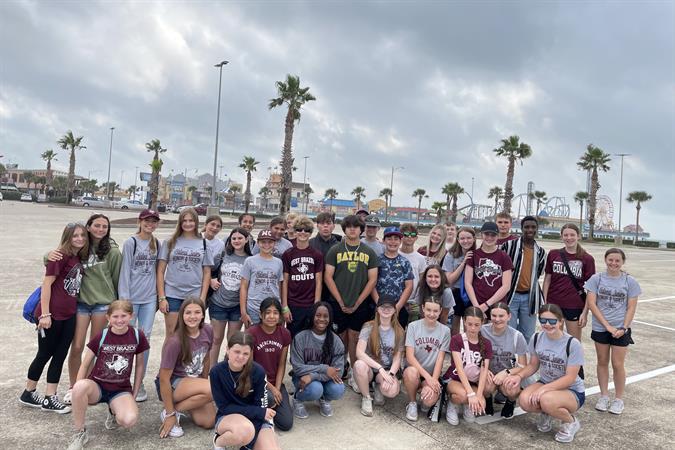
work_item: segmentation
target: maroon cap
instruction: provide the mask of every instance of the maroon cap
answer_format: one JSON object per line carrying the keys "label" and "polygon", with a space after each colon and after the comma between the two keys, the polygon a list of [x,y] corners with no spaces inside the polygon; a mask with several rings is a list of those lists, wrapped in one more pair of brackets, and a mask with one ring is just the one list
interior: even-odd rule
{"label": "maroon cap", "polygon": [[155,218],[160,221],[160,217],[157,211],[155,210],[148,209],[144,209],[139,215],[139,220],[142,220],[150,218]]}
{"label": "maroon cap", "polygon": [[259,232],[258,237],[258,241],[267,239],[268,240],[277,241],[277,240],[274,234],[271,229],[264,229]]}

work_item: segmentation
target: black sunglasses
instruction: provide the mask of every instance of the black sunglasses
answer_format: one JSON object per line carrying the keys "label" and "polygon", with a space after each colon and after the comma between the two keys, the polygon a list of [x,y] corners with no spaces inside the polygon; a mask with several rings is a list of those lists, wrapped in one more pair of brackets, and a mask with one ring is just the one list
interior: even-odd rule
{"label": "black sunglasses", "polygon": [[313,229],[311,228],[295,228],[295,232],[301,232],[312,233],[313,231]]}
{"label": "black sunglasses", "polygon": [[550,325],[555,325],[557,324],[559,319],[555,318],[541,318],[540,316],[539,321],[541,325],[543,325],[547,323]]}
{"label": "black sunglasses", "polygon": [[73,228],[77,226],[79,226],[86,227],[85,223],[81,222],[71,222],[73,223],[68,223],[66,226],[66,228]]}
{"label": "black sunglasses", "polygon": [[402,232],[403,236],[408,237],[415,237],[417,236],[417,232]]}

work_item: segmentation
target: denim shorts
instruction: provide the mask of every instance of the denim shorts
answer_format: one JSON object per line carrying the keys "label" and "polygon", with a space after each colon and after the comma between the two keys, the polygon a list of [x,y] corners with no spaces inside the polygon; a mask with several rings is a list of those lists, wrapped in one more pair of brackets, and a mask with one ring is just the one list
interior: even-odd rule
{"label": "denim shorts", "polygon": [[100,386],[100,384],[96,383],[99,389],[100,393],[100,397],[97,403],[105,403],[110,404],[111,401],[120,396],[126,394],[132,395],[132,393],[126,390],[110,391],[105,389]]}
{"label": "denim shorts", "polygon": [[178,312],[184,300],[185,299],[181,299],[170,297],[166,297],[167,300],[169,305],[169,309],[168,312]]}
{"label": "denim shorts", "polygon": [[81,302],[77,302],[77,313],[84,315],[97,315],[101,314],[105,315],[107,313],[109,305],[107,304],[98,304],[90,305]]}
{"label": "denim shorts", "polygon": [[574,390],[570,389],[569,389],[576,397],[578,408],[579,409],[584,405],[585,401],[585,392],[578,392]]}
{"label": "denim shorts", "polygon": [[209,317],[213,320],[233,322],[237,321],[241,321],[241,312],[239,306],[235,306],[227,308],[222,307],[214,303],[210,303],[208,308],[209,312]]}
{"label": "denim shorts", "polygon": [[[182,381],[183,377],[180,377],[172,375],[170,379],[171,387],[174,392],[177,388],[180,382]],[[160,386],[160,380],[158,376],[157,376],[154,381],[158,397],[159,400],[162,401]]]}

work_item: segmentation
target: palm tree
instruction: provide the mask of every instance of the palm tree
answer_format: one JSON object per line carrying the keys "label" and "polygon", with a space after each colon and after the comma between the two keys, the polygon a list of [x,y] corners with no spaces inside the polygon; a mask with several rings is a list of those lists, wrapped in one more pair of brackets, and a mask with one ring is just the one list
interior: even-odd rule
{"label": "palm tree", "polygon": [[497,155],[505,157],[508,161],[506,181],[504,189],[503,204],[503,211],[511,214],[511,204],[513,197],[513,181],[516,161],[520,161],[522,166],[522,161],[532,155],[532,149],[528,144],[519,141],[519,136],[513,135],[506,139],[501,139],[501,146],[493,150]]}
{"label": "palm tree", "polygon": [[444,212],[445,202],[433,202],[432,206],[431,204],[431,209],[435,212],[436,216],[436,222],[438,225],[441,221],[441,218]]}
{"label": "palm tree", "polygon": [[[80,182],[78,186],[80,190],[83,194],[89,193],[94,194],[98,189],[97,180],[84,180]],[[57,190],[56,186],[56,182],[60,177],[56,177],[54,180],[54,189]],[[55,196],[57,194],[55,191]]]}
{"label": "palm tree", "polygon": [[160,139],[154,139],[144,145],[148,152],[154,153],[152,161],[150,164],[152,171],[150,186],[150,200],[149,209],[156,209],[158,198],[159,182],[160,174],[163,163],[159,156],[161,153],[165,153],[167,149],[161,147]]}
{"label": "palm tree", "polygon": [[591,171],[591,190],[589,194],[588,205],[589,239],[591,242],[594,238],[594,230],[596,209],[597,197],[597,193],[600,187],[598,176],[598,169],[606,173],[610,168],[608,164],[611,160],[610,155],[606,153],[601,149],[589,143],[585,152],[577,163],[578,169],[586,171]]}
{"label": "palm tree", "polygon": [[[259,191],[259,195],[261,196],[264,201],[265,205],[265,208],[269,207],[268,206],[267,201],[268,197],[271,192],[269,188],[267,186],[263,186]],[[261,207],[262,209],[262,204]]]}
{"label": "palm tree", "polygon": [[580,204],[580,221],[579,228],[581,232],[582,236],[583,234],[583,212],[584,202],[588,200],[589,196],[588,192],[583,191],[579,191],[575,194],[574,199],[574,201]]}
{"label": "palm tree", "polygon": [[32,172],[25,171],[27,172],[23,172],[22,177],[23,181],[26,183],[28,191],[29,189],[30,191],[30,185],[34,182],[35,176]]}
{"label": "palm tree", "polygon": [[[450,219],[454,222],[456,222],[457,212],[457,199],[460,194],[464,193],[464,189],[457,183],[452,182],[447,184],[442,188],[442,192],[446,197],[446,218]],[[452,201],[452,210],[451,207],[451,199]]]}
{"label": "palm tree", "polygon": [[194,204],[194,192],[197,191],[198,188],[196,186],[192,185],[187,188],[187,193],[189,194],[190,198],[192,204]]}
{"label": "palm tree", "polygon": [[309,200],[309,196],[314,192],[312,188],[308,185],[306,185],[304,190],[305,214],[307,214],[307,207]]}
{"label": "palm tree", "polygon": [[418,200],[417,222],[417,224],[418,228],[420,223],[421,207],[421,203],[423,198],[428,198],[428,195],[426,195],[426,191],[422,188],[418,188],[412,193],[412,197],[416,197]]}
{"label": "palm tree", "polygon": [[235,211],[236,201],[236,194],[240,192],[241,192],[241,188],[237,185],[232,185],[228,190],[232,195],[232,203],[233,201],[232,208],[232,213],[234,216]]}
{"label": "palm tree", "polygon": [[245,156],[242,163],[238,167],[246,171],[246,180],[245,201],[245,212],[248,213],[251,200],[251,193],[250,189],[251,183],[251,175],[253,171],[256,171],[256,167],[259,163],[254,157],[250,156]]}
{"label": "palm tree", "polygon": [[325,192],[324,196],[330,199],[329,205],[330,211],[331,212],[332,212],[333,200],[337,197],[338,193],[336,189],[332,188],[328,188]]}
{"label": "palm tree", "polygon": [[362,208],[361,207],[361,199],[365,197],[365,188],[361,187],[362,186],[358,186],[354,188],[354,190],[350,193],[355,197],[354,200],[356,201],[357,205],[357,211]]}
{"label": "palm tree", "polygon": [[[636,215],[635,234],[635,238],[634,245],[637,245],[639,232],[639,220],[641,207],[641,203],[647,202],[652,199],[651,195],[644,191],[634,191],[630,192],[626,200],[630,203],[636,202]],[[621,230],[618,231],[621,232]]]}
{"label": "palm tree", "polygon": [[493,186],[489,191],[488,195],[488,199],[495,198],[494,209],[495,218],[498,212],[498,207],[499,201],[503,196],[503,190],[501,187],[497,186]]}
{"label": "palm tree", "polygon": [[[52,184],[53,189],[54,187],[54,192],[55,196],[59,196],[59,194],[67,195],[67,185],[68,187],[67,177],[58,176],[53,179]],[[95,184],[95,179],[94,182]]]}
{"label": "palm tree", "polygon": [[300,81],[299,76],[295,76],[288,74],[285,81],[277,81],[276,85],[278,97],[270,100],[268,106],[270,110],[276,107],[287,104],[288,108],[285,119],[285,136],[281,159],[282,175],[282,186],[280,194],[280,214],[285,214],[290,208],[290,199],[292,180],[292,173],[294,160],[292,152],[293,135],[294,131],[295,123],[299,121],[301,117],[300,110],[305,103],[316,100],[314,96],[309,93],[309,87],[300,87]]}
{"label": "palm tree", "polygon": [[70,150],[69,167],[67,180],[66,199],[66,204],[71,204],[75,183],[75,165],[76,161],[75,152],[77,150],[87,149],[82,144],[83,136],[75,137],[70,129],[68,130],[65,135],[60,138],[57,143],[63,150]]}
{"label": "palm tree", "polygon": [[51,167],[51,161],[57,161],[56,157],[57,153],[50,149],[41,154],[41,158],[47,162],[47,183],[50,185],[53,179],[53,175]]}
{"label": "palm tree", "polygon": [[128,187],[126,191],[129,196],[134,195],[135,198],[136,186],[134,185],[132,185]]}
{"label": "palm tree", "polygon": [[538,218],[540,211],[540,206],[542,203],[547,201],[547,195],[545,191],[535,191],[529,195],[536,201],[536,214],[535,214]]}
{"label": "palm tree", "polygon": [[385,198],[385,222],[389,221],[388,220],[389,209],[391,208],[391,203],[390,205],[392,194],[392,190],[389,188],[384,188],[379,192],[379,196],[384,196]]}

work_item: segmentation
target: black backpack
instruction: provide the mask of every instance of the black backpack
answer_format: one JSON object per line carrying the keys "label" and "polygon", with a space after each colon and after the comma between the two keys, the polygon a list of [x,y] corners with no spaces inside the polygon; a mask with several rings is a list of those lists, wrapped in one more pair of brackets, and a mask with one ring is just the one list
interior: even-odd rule
{"label": "black backpack", "polygon": [[[570,352],[571,343],[574,338],[571,335],[566,344],[566,352],[567,358],[569,358]],[[583,365],[581,365],[579,369],[578,375],[582,380],[585,378]],[[538,337],[540,333],[536,333],[534,336],[534,349],[536,353],[536,348]]]}

